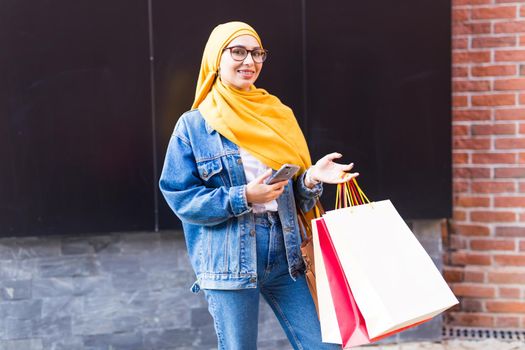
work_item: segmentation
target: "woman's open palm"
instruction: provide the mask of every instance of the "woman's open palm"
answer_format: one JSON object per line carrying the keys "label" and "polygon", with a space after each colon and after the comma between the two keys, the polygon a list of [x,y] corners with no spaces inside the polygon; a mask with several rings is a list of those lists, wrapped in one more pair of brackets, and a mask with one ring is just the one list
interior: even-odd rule
{"label": "woman's open palm", "polygon": [[334,184],[346,182],[359,175],[359,173],[348,173],[353,167],[354,163],[347,164],[343,164],[335,163],[334,160],[343,157],[340,153],[335,152],[326,155],[317,161],[315,165],[311,169],[310,177],[315,181],[321,181],[319,182]]}

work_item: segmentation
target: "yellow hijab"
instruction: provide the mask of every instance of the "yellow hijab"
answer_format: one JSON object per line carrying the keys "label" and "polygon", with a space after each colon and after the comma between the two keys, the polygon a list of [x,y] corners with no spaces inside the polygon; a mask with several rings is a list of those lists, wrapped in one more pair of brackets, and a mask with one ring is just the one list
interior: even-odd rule
{"label": "yellow hijab", "polygon": [[262,44],[258,35],[252,27],[242,22],[230,22],[216,26],[210,36],[204,51],[195,96],[192,108],[198,108],[204,118],[217,132],[244,149],[268,166],[274,169],[279,169],[283,164],[288,163],[299,165],[303,171],[311,165],[310,154],[303,134],[291,109],[285,105],[276,97],[270,94],[266,90],[257,88],[252,85],[250,91],[239,90],[222,83],[221,79],[216,79],[222,53],[225,47],[235,38],[242,35],[250,35],[256,38],[262,48]]}

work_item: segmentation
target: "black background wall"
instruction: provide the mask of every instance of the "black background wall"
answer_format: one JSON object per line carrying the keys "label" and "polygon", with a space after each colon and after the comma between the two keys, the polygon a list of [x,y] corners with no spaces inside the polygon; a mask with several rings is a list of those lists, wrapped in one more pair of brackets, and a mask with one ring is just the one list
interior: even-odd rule
{"label": "black background wall", "polygon": [[[209,34],[215,25],[232,20],[242,20],[254,26],[271,52],[257,85],[270,91],[292,107],[308,139],[314,161],[327,152],[338,151],[344,154],[344,161],[354,161],[364,189],[373,200],[390,198],[406,219],[449,217],[451,212],[450,77],[450,3],[442,1],[364,2],[335,1],[309,2],[302,0],[277,1],[179,2],[161,0],[63,1],[28,1],[0,0],[0,123],[0,236],[166,229],[180,225],[158,191],[157,182],[168,141],[177,118],[191,106],[202,52]],[[326,186],[324,199],[329,209],[333,204],[333,186]]]}

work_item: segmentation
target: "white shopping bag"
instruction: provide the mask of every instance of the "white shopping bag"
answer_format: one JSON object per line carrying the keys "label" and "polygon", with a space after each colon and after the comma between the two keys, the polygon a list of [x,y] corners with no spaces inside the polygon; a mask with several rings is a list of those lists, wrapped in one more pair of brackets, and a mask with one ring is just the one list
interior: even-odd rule
{"label": "white shopping bag", "polygon": [[330,290],[327,276],[320,247],[316,221],[320,219],[314,219],[312,222],[312,236],[314,248],[315,263],[316,285],[318,299],[319,317],[323,342],[330,343],[342,344],[342,340],[334,306]]}
{"label": "white shopping bag", "polygon": [[[354,298],[365,320],[369,337],[374,338],[404,327],[430,318],[457,304],[457,300],[428,255],[389,200],[385,200],[326,212],[323,217],[347,280],[351,287]],[[322,281],[318,283],[318,290],[326,290]],[[321,300],[326,299],[319,294],[319,306],[321,314]],[[321,274],[316,272],[318,282]],[[315,252],[316,259],[321,255]]]}

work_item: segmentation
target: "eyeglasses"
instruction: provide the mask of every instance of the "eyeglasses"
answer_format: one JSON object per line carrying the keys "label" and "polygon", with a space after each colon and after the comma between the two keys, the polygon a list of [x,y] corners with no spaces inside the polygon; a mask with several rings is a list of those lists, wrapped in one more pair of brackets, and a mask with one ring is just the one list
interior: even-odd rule
{"label": "eyeglasses", "polygon": [[229,50],[231,56],[233,60],[238,61],[244,61],[249,52],[254,62],[259,63],[263,63],[266,59],[269,51],[261,48],[256,48],[252,50],[249,50],[242,46],[235,46],[231,47],[227,47],[223,50]]}

